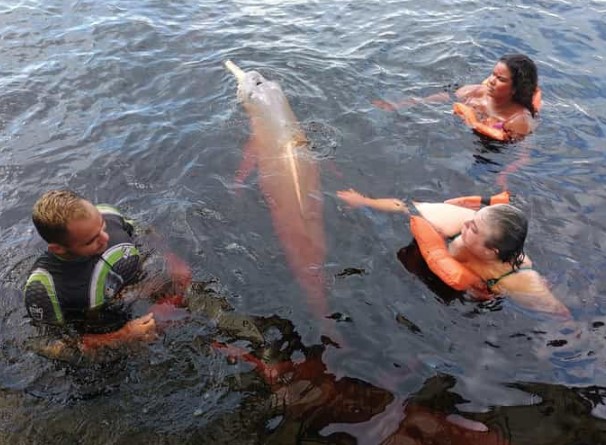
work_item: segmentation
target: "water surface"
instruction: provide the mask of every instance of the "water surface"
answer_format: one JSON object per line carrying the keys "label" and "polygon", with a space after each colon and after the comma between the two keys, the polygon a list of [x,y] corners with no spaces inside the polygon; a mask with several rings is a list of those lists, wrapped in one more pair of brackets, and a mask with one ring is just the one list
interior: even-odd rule
{"label": "water surface", "polygon": [[[7,443],[344,443],[404,443],[406,437],[428,442],[427,421],[443,425],[442,443],[485,425],[490,431],[470,433],[466,443],[568,444],[606,442],[604,323],[605,167],[604,159],[606,6],[600,1],[370,1],[366,2],[238,1],[29,2],[0,2],[0,250],[3,292],[0,329],[0,439]],[[94,201],[112,203],[142,223],[159,229],[172,249],[191,264],[196,280],[215,280],[217,291],[240,313],[256,316],[274,342],[291,345],[283,353],[310,365],[313,391],[304,395],[297,380],[268,386],[245,361],[233,364],[208,346],[214,338],[233,342],[200,315],[168,328],[158,342],[105,364],[77,368],[38,357],[24,346],[34,332],[26,321],[20,288],[34,257],[45,247],[30,223],[31,206],[43,190],[69,186]],[[486,307],[436,293],[399,263],[398,252],[412,241],[406,223],[399,217],[345,209],[335,198],[336,191],[350,186],[375,196],[440,200],[461,195],[500,192],[497,179],[506,166],[527,156],[529,161],[507,176],[508,187],[531,218],[528,251],[556,294],[575,314],[571,326],[536,316],[507,301]],[[329,301],[335,327],[346,347],[322,344],[322,323],[314,318],[284,259],[255,175],[237,193],[232,180],[248,135],[248,121],[236,100],[234,79],[221,66],[227,58],[281,83],[318,156],[324,196]],[[395,100],[445,91],[486,78],[498,56],[512,52],[524,52],[537,61],[544,101],[539,129],[523,142],[503,146],[482,141],[452,116],[449,104],[426,104],[387,113],[372,106],[373,99]]]}

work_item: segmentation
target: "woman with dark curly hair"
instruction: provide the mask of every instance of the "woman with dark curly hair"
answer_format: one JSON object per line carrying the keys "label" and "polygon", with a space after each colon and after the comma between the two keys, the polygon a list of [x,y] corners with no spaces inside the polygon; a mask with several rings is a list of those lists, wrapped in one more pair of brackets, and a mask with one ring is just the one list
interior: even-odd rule
{"label": "woman with dark curly hair", "polygon": [[[540,91],[538,87],[538,77],[536,64],[524,54],[509,54],[500,58],[496,64],[490,76],[480,84],[466,85],[458,89],[455,94],[458,101],[453,106],[454,112],[462,117],[466,123],[475,131],[496,140],[507,141],[519,139],[532,132],[536,125],[535,119],[541,102]],[[440,93],[423,98],[411,98],[395,103],[378,100],[373,101],[374,105],[389,112],[401,107],[413,105],[422,102],[436,102],[447,101],[451,96],[447,93]]]}
{"label": "woman with dark curly hair", "polygon": [[538,87],[538,78],[536,65],[530,58],[522,54],[510,54],[500,58],[489,77],[480,85],[466,85],[456,91],[456,95],[460,102],[455,103],[453,107],[455,113],[460,115],[473,130],[497,140],[512,140],[521,138],[531,132],[536,126],[534,119],[540,105],[540,93]]}

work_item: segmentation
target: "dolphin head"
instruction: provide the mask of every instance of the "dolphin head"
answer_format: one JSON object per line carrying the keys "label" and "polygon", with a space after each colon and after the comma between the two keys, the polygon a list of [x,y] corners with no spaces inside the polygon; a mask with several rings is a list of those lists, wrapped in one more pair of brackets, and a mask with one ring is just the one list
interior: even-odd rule
{"label": "dolphin head", "polygon": [[284,105],[288,106],[285,96],[280,86],[277,82],[269,81],[256,71],[243,71],[232,62],[228,60],[225,64],[227,68],[236,78],[238,82],[238,97],[245,107],[251,109],[256,109],[259,111],[276,111],[281,109]]}
{"label": "dolphin head", "polygon": [[243,78],[238,84],[238,98],[246,107],[265,108],[270,108],[282,102],[285,98],[284,94],[280,86],[277,82],[267,80],[258,71],[248,71]]}

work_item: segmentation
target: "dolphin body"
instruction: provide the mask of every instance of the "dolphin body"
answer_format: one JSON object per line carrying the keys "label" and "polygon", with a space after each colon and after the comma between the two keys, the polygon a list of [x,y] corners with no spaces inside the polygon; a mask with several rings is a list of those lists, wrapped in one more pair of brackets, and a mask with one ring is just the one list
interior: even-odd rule
{"label": "dolphin body", "polygon": [[242,182],[256,166],[259,172],[259,183],[266,202],[270,209],[274,228],[277,234],[291,270],[306,293],[312,309],[317,317],[326,317],[324,264],[326,251],[323,218],[323,201],[316,163],[308,147],[306,136],[301,129],[284,93],[277,82],[269,81],[256,71],[243,71],[230,61],[226,61],[225,66],[238,80],[238,97],[250,119],[251,134],[235,181]]}

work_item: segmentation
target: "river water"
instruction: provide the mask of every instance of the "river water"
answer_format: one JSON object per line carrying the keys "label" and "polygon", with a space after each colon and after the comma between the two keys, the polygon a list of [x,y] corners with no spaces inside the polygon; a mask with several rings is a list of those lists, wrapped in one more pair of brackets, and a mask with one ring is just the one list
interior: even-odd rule
{"label": "river water", "polygon": [[[0,443],[132,444],[147,443],[282,444],[388,444],[435,443],[606,444],[605,284],[606,210],[604,135],[606,128],[605,2],[457,0],[334,2],[283,1],[0,1],[0,260],[3,295],[0,304]],[[249,342],[227,334],[201,314],[167,327],[158,341],[103,363],[73,366],[38,356],[26,347],[34,331],[26,319],[20,289],[35,256],[45,247],[31,227],[31,207],[43,190],[69,186],[95,202],[113,203],[134,219],[161,232],[170,248],[191,265],[195,280],[204,281],[239,314],[256,318],[279,357],[293,359],[297,371],[268,385],[246,360],[234,361],[209,344],[218,338],[259,354]],[[528,312],[508,301],[482,306],[447,293],[406,270],[400,260],[411,240],[406,222],[396,216],[347,209],[334,198],[337,190],[353,187],[371,195],[437,200],[468,194],[498,193],[504,177],[516,203],[531,216],[528,251],[556,294],[573,312],[573,321],[566,324]],[[222,66],[226,58],[280,82],[317,155],[322,181],[327,254],[328,299],[334,346],[286,264],[255,174],[239,189],[232,182],[248,135],[248,121],[236,99],[235,80]],[[399,100],[446,91],[485,79],[501,54],[524,52],[537,62],[544,101],[538,130],[520,143],[505,145],[484,142],[453,117],[449,103],[430,103],[387,112],[372,106],[373,99]]]}

